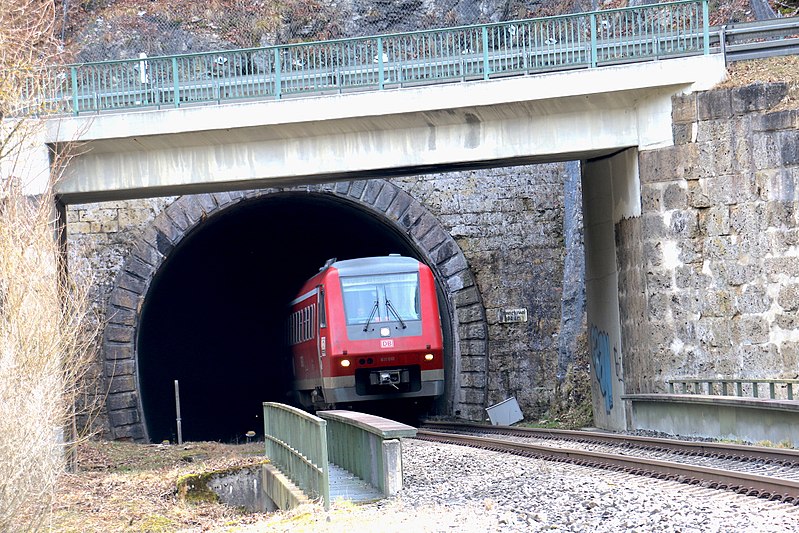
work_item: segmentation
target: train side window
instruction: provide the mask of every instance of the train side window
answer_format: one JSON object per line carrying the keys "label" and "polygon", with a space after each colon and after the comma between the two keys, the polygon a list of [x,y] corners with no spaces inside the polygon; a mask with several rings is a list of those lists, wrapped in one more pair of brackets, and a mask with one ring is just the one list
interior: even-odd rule
{"label": "train side window", "polygon": [[319,286],[318,300],[319,302],[319,311],[318,315],[320,328],[326,328],[326,317],[325,294],[323,286]]}

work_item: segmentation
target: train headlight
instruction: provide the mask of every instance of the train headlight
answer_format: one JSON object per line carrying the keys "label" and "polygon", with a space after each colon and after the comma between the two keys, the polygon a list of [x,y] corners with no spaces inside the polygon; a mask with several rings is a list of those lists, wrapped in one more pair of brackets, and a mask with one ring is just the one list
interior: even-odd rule
{"label": "train headlight", "polygon": [[348,359],[342,359],[340,362],[341,366],[347,368],[345,367],[349,367],[351,363],[350,362]]}
{"label": "train headlight", "polygon": [[424,359],[427,361],[431,361],[434,359],[434,355],[431,353],[429,353],[424,355]]}
{"label": "train headlight", "polygon": [[383,327],[380,329],[380,333],[381,337],[386,337],[390,336],[390,328],[386,327]]}

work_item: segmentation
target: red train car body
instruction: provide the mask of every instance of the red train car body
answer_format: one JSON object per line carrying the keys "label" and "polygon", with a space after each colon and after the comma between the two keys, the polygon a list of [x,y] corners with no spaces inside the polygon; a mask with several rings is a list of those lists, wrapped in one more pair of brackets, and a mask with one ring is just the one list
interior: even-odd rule
{"label": "red train car body", "polygon": [[408,398],[422,399],[440,396],[444,390],[443,346],[439,311],[434,281],[430,268],[414,259],[393,255],[385,257],[374,257],[328,262],[319,273],[306,282],[291,304],[288,328],[294,375],[294,390],[300,403],[307,408],[325,408],[366,401]]}

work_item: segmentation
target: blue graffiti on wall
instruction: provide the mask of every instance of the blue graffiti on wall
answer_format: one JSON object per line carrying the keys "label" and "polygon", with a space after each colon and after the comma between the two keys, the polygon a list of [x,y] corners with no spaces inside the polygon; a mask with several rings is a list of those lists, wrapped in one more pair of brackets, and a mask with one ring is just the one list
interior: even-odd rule
{"label": "blue graffiti on wall", "polygon": [[612,363],[609,338],[608,332],[600,331],[595,325],[591,325],[590,342],[592,364],[605,404],[606,413],[609,415],[613,407],[612,374]]}

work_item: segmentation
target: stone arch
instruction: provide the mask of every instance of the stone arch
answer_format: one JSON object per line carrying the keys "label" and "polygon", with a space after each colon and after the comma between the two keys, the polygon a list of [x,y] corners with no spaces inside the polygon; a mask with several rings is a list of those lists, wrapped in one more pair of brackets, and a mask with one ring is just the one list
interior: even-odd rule
{"label": "stone arch", "polygon": [[246,201],[264,198],[275,193],[296,192],[324,195],[353,204],[385,222],[403,235],[435,273],[441,293],[442,313],[447,313],[452,324],[447,373],[446,412],[468,419],[479,420],[483,418],[486,396],[488,351],[486,314],[475,279],[459,246],[434,215],[406,192],[383,178],[286,188],[213,193],[180,197],[157,216],[135,242],[116,279],[106,306],[107,323],[102,344],[102,353],[105,375],[109,382],[106,404],[112,438],[145,441],[147,437],[139,391],[137,368],[137,337],[143,304],[151,283],[166,259],[187,235],[202,225],[205,220]]}

